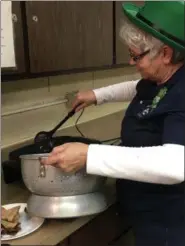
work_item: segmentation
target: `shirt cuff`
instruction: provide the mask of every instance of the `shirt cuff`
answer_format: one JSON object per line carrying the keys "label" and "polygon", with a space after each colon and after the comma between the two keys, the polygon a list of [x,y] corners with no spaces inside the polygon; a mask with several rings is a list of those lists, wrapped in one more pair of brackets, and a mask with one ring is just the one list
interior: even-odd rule
{"label": "shirt cuff", "polygon": [[96,105],[100,105],[106,102],[105,97],[104,99],[105,89],[104,88],[100,88],[98,89],[94,89],[93,91],[95,95],[96,99]]}

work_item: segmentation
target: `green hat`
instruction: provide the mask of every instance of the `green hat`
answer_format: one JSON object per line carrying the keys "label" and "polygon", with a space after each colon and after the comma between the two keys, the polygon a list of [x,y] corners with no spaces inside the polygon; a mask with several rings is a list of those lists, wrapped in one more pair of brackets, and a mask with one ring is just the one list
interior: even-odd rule
{"label": "green hat", "polygon": [[145,1],[144,5],[139,7],[135,5],[130,3],[126,3],[122,5],[123,10],[125,14],[129,19],[133,23],[141,29],[148,33],[149,33],[166,44],[178,50],[185,51],[184,26],[184,1]]}

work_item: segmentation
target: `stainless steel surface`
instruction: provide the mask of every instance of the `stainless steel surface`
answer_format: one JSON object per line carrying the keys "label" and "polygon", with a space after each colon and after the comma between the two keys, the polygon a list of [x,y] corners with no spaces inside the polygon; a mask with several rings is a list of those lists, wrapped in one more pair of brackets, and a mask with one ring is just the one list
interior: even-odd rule
{"label": "stainless steel surface", "polygon": [[32,194],[27,203],[27,206],[28,212],[32,215],[40,217],[49,218],[71,218],[95,214],[102,212],[108,207],[108,203],[107,202],[108,200],[103,193],[97,192],[95,193],[75,196],[61,197],[54,197],[40,196]]}
{"label": "stainless steel surface", "polygon": [[88,175],[85,169],[79,171],[79,172],[71,174],[64,173],[61,169],[50,166],[46,166],[44,172],[40,165],[39,158],[41,157],[45,157],[49,154],[35,154],[31,155],[26,155],[20,156],[21,160],[21,167],[23,180],[27,188],[34,194],[45,196],[72,196],[85,194],[99,191],[104,184],[107,178],[93,175]]}

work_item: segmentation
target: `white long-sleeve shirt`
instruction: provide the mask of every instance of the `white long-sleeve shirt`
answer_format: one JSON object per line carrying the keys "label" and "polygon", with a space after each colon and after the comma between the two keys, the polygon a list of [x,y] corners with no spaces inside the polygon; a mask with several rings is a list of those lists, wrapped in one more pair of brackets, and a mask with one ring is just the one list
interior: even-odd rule
{"label": "white long-sleeve shirt", "polygon": [[93,90],[95,94],[97,101],[97,105],[99,105],[107,102],[111,102],[130,101],[135,96],[136,92],[136,86],[139,81],[140,80],[135,80],[133,81],[129,81],[120,83],[97,89]]}
{"label": "white long-sleeve shirt", "polygon": [[[173,144],[166,144],[162,146],[150,147],[138,147],[134,148],[118,146],[111,146],[93,144],[89,146],[87,160],[87,173],[91,174],[132,180],[136,181],[163,184],[175,184],[184,181],[184,146]],[[134,81],[129,81],[109,86],[94,90],[98,104],[109,102],[128,101],[132,100],[132,99],[136,93],[136,87],[138,80]]]}

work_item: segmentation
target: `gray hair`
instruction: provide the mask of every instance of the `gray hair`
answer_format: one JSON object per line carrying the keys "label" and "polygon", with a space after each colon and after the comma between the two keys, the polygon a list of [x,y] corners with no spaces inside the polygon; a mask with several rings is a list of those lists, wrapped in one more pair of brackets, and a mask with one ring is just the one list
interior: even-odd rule
{"label": "gray hair", "polygon": [[[164,43],[158,39],[147,33],[142,30],[133,24],[125,17],[121,22],[121,26],[119,35],[121,39],[129,46],[131,46],[141,50],[141,52],[143,52],[147,50],[152,50],[149,54],[150,58],[152,59],[156,57],[160,50],[164,45]],[[182,52],[173,49],[173,54],[171,62],[172,64],[176,64],[182,62],[184,62],[185,58],[185,54]]]}

